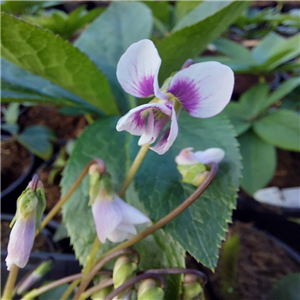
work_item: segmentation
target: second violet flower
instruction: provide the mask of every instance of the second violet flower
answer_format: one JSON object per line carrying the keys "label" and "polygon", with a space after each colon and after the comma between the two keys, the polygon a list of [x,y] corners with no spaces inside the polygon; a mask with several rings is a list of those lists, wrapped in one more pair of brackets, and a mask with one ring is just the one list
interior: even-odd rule
{"label": "second violet flower", "polygon": [[223,110],[230,100],[234,84],[234,74],[230,68],[217,62],[211,62],[197,63],[179,71],[174,76],[167,79],[160,90],[158,80],[159,69],[161,64],[161,59],[152,41],[148,40],[142,40],[131,45],[120,59],[117,68],[117,78],[123,89],[129,94],[139,98],[143,98],[152,96],[156,96],[150,103],[139,106],[131,110],[118,121],[117,128],[118,131],[126,130],[133,135],[140,136],[138,143],[141,147],[143,145],[157,143],[149,149],[151,149],[159,154],[163,154],[168,151],[178,135],[178,127],[177,118],[182,106],[192,117],[203,118],[209,118],[219,113]]}

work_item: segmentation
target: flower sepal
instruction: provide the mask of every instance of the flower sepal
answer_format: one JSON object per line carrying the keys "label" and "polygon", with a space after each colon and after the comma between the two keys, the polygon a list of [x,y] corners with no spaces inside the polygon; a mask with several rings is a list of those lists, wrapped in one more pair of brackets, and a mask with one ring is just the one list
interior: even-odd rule
{"label": "flower sepal", "polygon": [[201,163],[195,163],[197,164],[185,165],[178,165],[177,168],[180,173],[182,176],[182,182],[192,184],[199,187],[206,177],[207,171],[207,169],[205,165]]}

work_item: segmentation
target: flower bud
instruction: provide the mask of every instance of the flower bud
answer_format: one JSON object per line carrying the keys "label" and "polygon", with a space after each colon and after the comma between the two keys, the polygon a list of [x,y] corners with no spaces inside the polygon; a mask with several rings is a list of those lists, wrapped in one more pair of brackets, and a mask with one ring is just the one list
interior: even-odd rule
{"label": "flower bud", "polygon": [[201,284],[196,280],[198,279],[197,276],[190,274],[186,274],[184,277],[183,285],[182,290],[182,300],[195,300],[202,299],[201,296],[203,292],[203,290]]}
{"label": "flower bud", "polygon": [[204,151],[192,152],[193,148],[184,148],[180,153],[175,159],[177,166],[178,171],[180,172],[183,178],[182,180],[183,182],[192,184],[195,186],[200,186],[204,181],[208,174],[209,167],[208,165],[212,163],[219,163],[224,157],[225,153],[222,149],[216,148],[211,148]]}
{"label": "flower bud", "polygon": [[113,273],[114,287],[117,288],[135,276],[135,272],[137,268],[137,264],[131,260],[128,256],[120,256],[116,261],[114,265]]}
{"label": "flower bud", "polygon": [[27,264],[34,240],[36,229],[40,229],[42,216],[46,206],[46,200],[42,182],[39,181],[35,175],[33,179],[29,184],[27,188],[21,194],[17,201],[17,211],[15,216],[11,223],[11,227],[13,226],[10,236],[7,250],[8,254],[6,258],[7,269],[11,271],[11,266],[15,263],[18,267],[23,268]]}
{"label": "flower bud", "polygon": [[16,288],[16,294],[21,295],[25,292],[27,291],[38,281],[52,269],[53,265],[53,259],[49,259],[42,262],[21,281]]}
{"label": "flower bud", "polygon": [[140,285],[138,291],[138,300],[150,300],[148,299],[163,300],[164,298],[164,292],[162,288],[161,287],[157,287],[155,280],[151,279],[145,279]]}

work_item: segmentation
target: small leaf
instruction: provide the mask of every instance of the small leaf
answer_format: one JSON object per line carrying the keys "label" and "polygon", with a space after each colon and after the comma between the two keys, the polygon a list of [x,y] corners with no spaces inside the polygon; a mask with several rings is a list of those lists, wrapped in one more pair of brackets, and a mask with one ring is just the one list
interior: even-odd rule
{"label": "small leaf", "polygon": [[259,189],[265,187],[272,178],[276,169],[276,152],[275,147],[267,143],[262,140],[252,131],[248,131],[248,132],[239,137],[238,140],[240,144],[240,149],[243,159],[243,172],[241,182],[241,186],[247,193],[251,195]]}
{"label": "small leaf", "polygon": [[26,128],[21,134],[17,136],[18,141],[25,147],[29,149],[32,153],[45,160],[49,159],[53,151],[53,147],[49,140],[53,140],[54,136],[52,131],[47,128],[43,126],[35,125]]}
{"label": "small leaf", "polygon": [[258,136],[268,143],[269,143],[283,149],[294,151],[300,151],[300,139],[299,141],[300,133],[300,116],[297,112],[281,109],[277,111],[270,114],[265,117],[254,123],[254,130]]}
{"label": "small leaf", "polygon": [[4,115],[4,119],[6,123],[11,124],[16,124],[19,116],[19,104],[17,103],[10,103],[6,108],[5,114]]}
{"label": "small leaf", "polygon": [[2,49],[2,56],[11,62],[64,88],[80,97],[107,114],[117,114],[118,111],[113,99],[109,85],[105,77],[87,57],[70,43],[47,31],[16,18],[2,13],[1,23],[2,27]]}
{"label": "small leaf", "polygon": [[19,129],[19,128],[18,124],[13,124],[5,123],[1,125],[1,130],[3,130],[11,134],[16,135],[18,133]]}

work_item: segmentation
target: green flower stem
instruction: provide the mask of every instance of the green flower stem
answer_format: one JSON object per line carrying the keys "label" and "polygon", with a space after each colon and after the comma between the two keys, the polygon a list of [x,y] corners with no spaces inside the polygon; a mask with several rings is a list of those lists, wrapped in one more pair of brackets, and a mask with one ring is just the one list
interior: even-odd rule
{"label": "green flower stem", "polygon": [[70,284],[66,291],[64,293],[61,297],[60,300],[67,300],[69,296],[72,292],[78,285],[81,281],[81,279],[78,279],[74,281],[73,280],[72,284]]}
{"label": "green flower stem", "polygon": [[123,254],[128,254],[128,253],[132,254],[136,256],[137,262],[139,259],[138,253],[133,250],[129,249],[122,249],[120,250],[111,252],[98,262],[92,270],[88,275],[84,281],[83,279],[76,293],[73,298],[73,300],[77,300],[80,299],[81,294],[84,293],[85,290],[88,285],[94,277],[104,265],[112,259]]}
{"label": "green flower stem", "polygon": [[103,261],[109,256],[133,245],[156,231],[161,228],[176,217],[193,203],[206,189],[211,183],[215,177],[217,173],[218,169],[218,164],[212,162],[211,169],[205,180],[203,182],[195,191],[192,195],[187,198],[184,202],[163,218],[153,225],[131,239],[118,245],[107,252],[103,255],[97,260],[96,265],[89,274],[84,281],[82,281],[81,285],[73,299],[74,300],[78,299],[81,293],[83,293],[85,289],[96,274],[100,267],[102,267]]}
{"label": "green flower stem", "polygon": [[91,250],[88,256],[87,257],[86,265],[84,269],[83,270],[83,278],[81,279],[85,279],[87,275],[88,275],[92,268],[94,260],[98,250],[100,247],[100,242],[97,236],[97,234],[93,244],[91,248]]}
{"label": "green flower stem", "polygon": [[21,300],[29,300],[34,298],[46,292],[63,284],[68,283],[72,281],[77,280],[82,277],[82,274],[80,272],[79,274],[75,274],[58,280],[52,282],[39,288],[35,289],[34,289],[21,298]]}
{"label": "green flower stem", "polygon": [[133,178],[141,164],[150,146],[150,144],[146,145],[143,145],[140,149],[129,171],[126,176],[122,186],[119,192],[119,196],[122,198],[124,196],[127,189],[132,181]]}
{"label": "green flower stem", "polygon": [[11,270],[9,273],[2,298],[2,300],[11,300],[13,295],[13,292],[14,288],[18,273],[19,268],[15,265],[13,265]]}
{"label": "green flower stem", "polygon": [[84,300],[86,299],[95,293],[96,293],[102,289],[107,287],[113,285],[113,278],[107,278],[107,279],[102,281],[98,284],[87,290],[80,296],[79,300]]}
{"label": "green flower stem", "polygon": [[164,279],[161,275],[152,273],[144,273],[133,278],[122,285],[109,294],[104,300],[111,300],[119,294],[136,283],[142,280],[144,280],[150,278],[158,279],[160,281],[161,285],[161,286],[164,290],[166,285]]}

